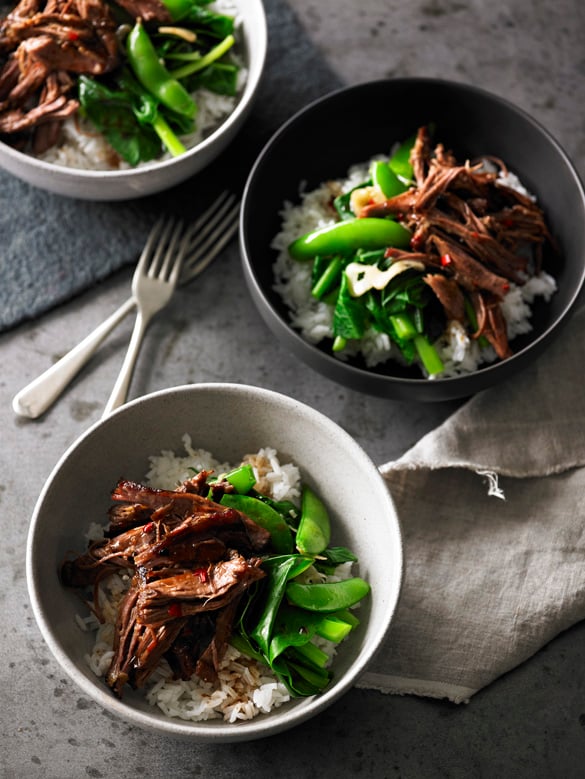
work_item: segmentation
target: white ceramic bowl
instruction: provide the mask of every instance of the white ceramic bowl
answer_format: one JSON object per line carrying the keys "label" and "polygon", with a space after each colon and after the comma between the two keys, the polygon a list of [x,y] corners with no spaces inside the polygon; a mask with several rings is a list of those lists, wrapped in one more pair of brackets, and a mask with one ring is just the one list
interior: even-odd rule
{"label": "white ceramic bowl", "polygon": [[[30,527],[27,550],[27,574],[30,598],[41,633],[59,663],[85,694],[116,715],[133,724],[165,734],[208,741],[240,741],[264,737],[285,730],[321,712],[354,684],[382,643],[395,611],[402,579],[402,542],[392,500],[374,463],[347,433],[321,413],[299,402],[272,391],[236,384],[201,384],[162,391],[131,402],[92,427],[65,454],[55,468],[39,498]],[[359,574],[371,583],[371,593],[360,608],[360,625],[340,647],[333,667],[335,675],[331,686],[319,696],[294,700],[252,720],[229,725],[220,720],[192,723],[169,718],[146,703],[143,693],[126,690],[121,701],[90,670],[84,657],[91,645],[91,636],[81,631],[74,619],[81,609],[78,594],[61,586],[57,572],[67,553],[84,549],[84,534],[91,521],[103,522],[111,490],[120,477],[142,480],[148,466],[147,456],[163,449],[181,450],[181,438],[186,431],[191,434],[194,448],[204,448],[223,460],[236,461],[244,454],[268,445],[277,449],[283,463],[290,459],[300,465],[303,479],[320,493],[332,513],[332,543],[348,545],[359,557]]]}
{"label": "white ceramic bowl", "polygon": [[32,185],[58,194],[86,200],[113,201],[136,198],[168,189],[202,170],[217,157],[235,137],[251,109],[263,71],[267,52],[267,24],[262,0],[234,0],[242,15],[242,49],[248,72],[246,84],[235,109],[218,128],[200,143],[179,157],[157,162],[150,162],[134,169],[112,171],[78,170],[45,162],[18,151],[4,143],[0,142],[0,166],[12,174]]}

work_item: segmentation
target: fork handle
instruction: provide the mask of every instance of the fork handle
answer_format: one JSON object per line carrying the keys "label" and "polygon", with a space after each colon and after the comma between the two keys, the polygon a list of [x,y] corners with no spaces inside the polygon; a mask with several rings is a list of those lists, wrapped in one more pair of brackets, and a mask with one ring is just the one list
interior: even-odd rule
{"label": "fork handle", "polygon": [[139,310],[137,316],[132,334],[122,367],[119,374],[109,399],[104,410],[103,417],[107,416],[114,410],[125,403],[144,334],[152,317],[146,316]]}
{"label": "fork handle", "polygon": [[43,414],[56,400],[74,377],[89,360],[103,341],[110,333],[132,310],[136,305],[135,300],[132,296],[82,341],[48,369],[16,394],[13,399],[12,406],[15,413],[21,416],[33,419]]}

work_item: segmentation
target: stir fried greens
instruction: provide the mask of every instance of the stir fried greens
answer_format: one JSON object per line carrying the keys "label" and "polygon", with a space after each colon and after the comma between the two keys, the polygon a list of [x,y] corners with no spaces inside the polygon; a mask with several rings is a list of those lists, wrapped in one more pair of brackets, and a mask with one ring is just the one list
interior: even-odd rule
{"label": "stir fried greens", "polygon": [[270,532],[273,547],[281,553],[263,558],[262,566],[268,577],[251,588],[231,641],[241,652],[269,665],[294,696],[310,696],[322,691],[331,681],[330,656],[313,641],[319,637],[339,644],[360,622],[350,609],[368,595],[370,588],[367,582],[359,577],[341,578],[337,581],[326,581],[341,564],[357,562],[355,555],[345,547],[330,547],[331,527],[327,509],[317,494],[306,485],[303,487],[300,513],[291,503],[275,503],[251,489],[247,495],[223,495],[222,503],[239,508]]}
{"label": "stir fried greens", "polygon": [[195,131],[198,108],[192,94],[201,87],[219,95],[236,96],[239,66],[228,57],[235,42],[233,17],[211,12],[204,7],[211,0],[165,0],[164,4],[173,19],[172,25],[146,25],[139,17],[126,35],[122,66],[106,76],[94,78],[83,74],[79,80],[80,112],[104,135],[112,147],[132,166],[156,158],[166,149],[173,157],[184,153],[185,147],[179,137]]}

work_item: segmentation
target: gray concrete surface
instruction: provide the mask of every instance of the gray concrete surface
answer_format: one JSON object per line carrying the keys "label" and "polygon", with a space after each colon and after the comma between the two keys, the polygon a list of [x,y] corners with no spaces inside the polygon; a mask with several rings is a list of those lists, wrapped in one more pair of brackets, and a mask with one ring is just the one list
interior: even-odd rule
{"label": "gray concrete surface", "polygon": [[[289,777],[557,777],[561,779],[585,776],[585,625],[579,625],[554,640],[529,661],[476,696],[468,706],[354,690],[317,719],[269,740],[221,747],[164,740],[113,719],[74,687],[61,671],[40,636],[29,607],[23,566],[28,522],[42,484],[65,448],[99,417],[120,366],[132,323],[127,322],[113,335],[55,408],[36,423],[17,419],[9,407],[13,394],[75,343],[127,297],[130,276],[129,269],[48,314],[0,336],[0,519],[3,537],[0,546],[0,599],[2,614],[0,679],[2,683],[0,775],[7,778],[196,777],[270,776]],[[585,171],[585,132],[582,113],[585,100],[585,9],[580,0],[416,0],[407,4],[394,0],[285,0],[305,35],[342,84],[383,76],[436,75],[480,85],[513,100],[543,123],[559,140],[584,175]],[[424,406],[375,399],[343,389],[300,365],[296,359],[281,350],[262,322],[243,288],[237,246],[234,242],[216,266],[195,285],[178,293],[176,304],[150,329],[131,390],[132,396],[183,382],[234,380],[258,384],[291,394],[323,411],[349,430],[378,463],[396,457],[453,410],[455,403]]]}

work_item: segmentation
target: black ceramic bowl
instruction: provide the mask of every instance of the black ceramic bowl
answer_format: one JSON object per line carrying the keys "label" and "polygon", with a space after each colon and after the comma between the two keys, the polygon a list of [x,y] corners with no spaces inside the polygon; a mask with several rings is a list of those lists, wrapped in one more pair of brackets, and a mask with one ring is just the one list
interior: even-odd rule
{"label": "black ceramic bowl", "polygon": [[[344,88],[315,101],[290,119],[271,139],[252,168],[244,194],[240,233],[244,272],[249,290],[263,318],[282,344],[308,365],[333,380],[358,391],[393,399],[439,401],[469,396],[507,378],[536,358],[557,334],[568,317],[585,278],[585,195],[581,181],[567,156],[548,132],[528,115],[501,98],[474,87],[436,79],[414,78],[375,81]],[[548,303],[533,305],[532,333],[512,340],[513,356],[461,377],[425,380],[415,368],[405,368],[390,362],[370,370],[357,361],[341,362],[323,347],[311,345],[289,326],[286,307],[273,289],[273,264],[277,253],[269,247],[280,228],[279,212],[285,201],[298,202],[301,181],[309,191],[329,179],[344,178],[350,165],[367,161],[373,155],[388,152],[392,144],[411,135],[420,125],[431,123],[436,127],[435,137],[462,159],[488,155],[499,156],[537,198],[560,247],[560,258],[544,266],[557,280],[558,290]]]}

